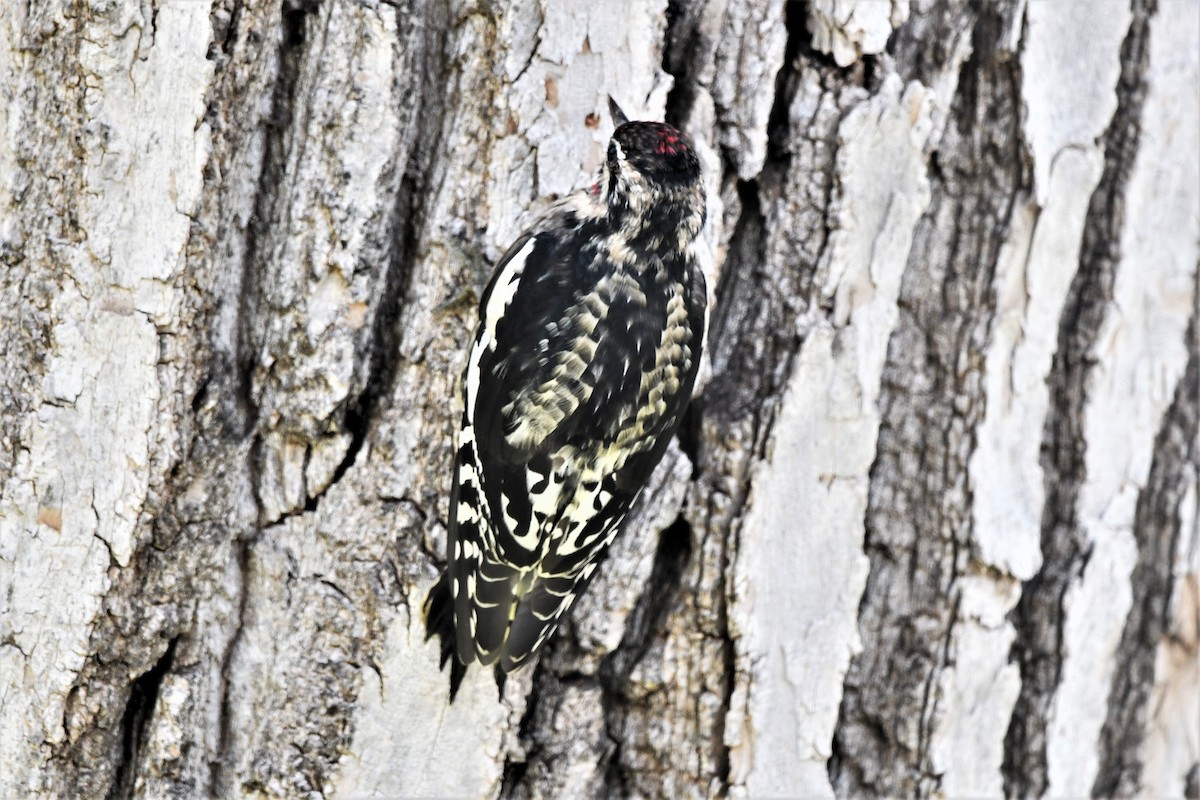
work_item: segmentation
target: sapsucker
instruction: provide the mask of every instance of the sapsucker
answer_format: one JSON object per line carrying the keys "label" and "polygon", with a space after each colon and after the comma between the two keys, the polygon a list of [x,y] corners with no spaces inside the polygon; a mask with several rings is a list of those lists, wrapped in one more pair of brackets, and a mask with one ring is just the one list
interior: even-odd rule
{"label": "sapsucker", "polygon": [[457,437],[449,516],[447,568],[427,600],[427,632],[442,637],[442,664],[451,657],[451,700],[469,663],[494,664],[498,683],[537,652],[588,583],[634,501],[674,435],[691,396],[705,335],[706,291],[699,236],[706,214],[699,159],[688,137],[668,124],[634,121],[616,127],[596,184],[559,202],[517,239],[500,261],[480,300],[479,323],[464,373],[462,425]]}

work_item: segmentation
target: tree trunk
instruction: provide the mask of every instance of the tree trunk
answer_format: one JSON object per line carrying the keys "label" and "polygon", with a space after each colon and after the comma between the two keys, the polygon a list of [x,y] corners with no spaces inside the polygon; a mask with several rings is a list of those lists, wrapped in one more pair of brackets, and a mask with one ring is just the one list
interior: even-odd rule
{"label": "tree trunk", "polygon": [[[0,19],[0,797],[413,796],[525,797],[1200,796],[1200,356],[1197,267],[1200,256],[1200,5],[1188,0],[1026,2],[1022,0],[554,0],[265,0],[29,0]],[[514,674],[500,699],[489,671],[472,668],[453,706],[420,610],[444,556],[451,435],[478,295],[499,254],[546,201],[590,180],[609,135],[608,94],[634,117],[665,119],[690,131],[703,155],[710,206],[705,234],[718,256],[704,389],[595,583],[533,668]]]}

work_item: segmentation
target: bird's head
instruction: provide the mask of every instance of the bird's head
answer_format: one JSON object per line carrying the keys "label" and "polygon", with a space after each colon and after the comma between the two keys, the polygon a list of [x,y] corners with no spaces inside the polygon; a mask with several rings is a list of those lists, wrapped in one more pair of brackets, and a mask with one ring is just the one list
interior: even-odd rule
{"label": "bird's head", "polygon": [[656,187],[668,188],[688,185],[700,179],[700,165],[690,138],[676,128],[663,123],[638,121],[624,123],[616,129],[608,146],[607,166],[611,174],[639,178]]}
{"label": "bird's head", "polygon": [[635,121],[619,124],[610,140],[604,167],[607,203],[611,214],[624,215],[628,210],[641,217],[671,216],[686,224],[693,217],[702,218],[704,202],[700,163],[690,137],[672,126],[657,122]]}

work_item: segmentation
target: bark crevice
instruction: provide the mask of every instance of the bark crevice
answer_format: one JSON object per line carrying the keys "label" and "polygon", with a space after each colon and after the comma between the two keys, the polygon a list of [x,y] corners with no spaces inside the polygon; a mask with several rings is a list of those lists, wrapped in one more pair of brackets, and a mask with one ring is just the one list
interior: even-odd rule
{"label": "bark crevice", "polygon": [[252,214],[246,227],[241,267],[236,330],[237,334],[235,356],[236,372],[235,397],[243,426],[242,435],[261,438],[255,429],[258,423],[259,409],[253,382],[257,361],[257,319],[262,311],[260,281],[272,279],[263,273],[267,258],[261,251],[261,243],[268,239],[275,224],[274,211],[288,182],[287,177],[288,140],[293,136],[293,129],[308,20],[319,9],[319,0],[307,0],[295,3],[286,2],[280,7],[280,35],[276,47],[277,69],[264,131],[264,143]]}
{"label": "bark crevice", "polygon": [[615,743],[604,773],[604,783],[607,796],[627,796],[629,781],[619,757],[619,749],[624,738],[625,708],[629,701],[629,684],[634,668],[641,663],[654,643],[676,601],[687,566],[693,552],[693,530],[682,516],[660,533],[652,569],[644,592],[627,619],[620,645],[603,658],[597,675],[608,738]]}
{"label": "bark crevice", "polygon": [[994,275],[1016,202],[1032,188],[1031,157],[1021,129],[1021,61],[1005,50],[1004,37],[1020,4],[1006,3],[982,8],[968,26],[974,47],[961,67],[944,138],[929,159],[930,203],[915,232],[898,299],[899,320],[890,338],[878,405],[882,416],[870,483],[863,544],[871,565],[858,613],[863,651],[850,660],[828,770],[836,793],[842,796],[879,794],[924,797],[939,793],[942,778],[932,756],[932,735],[941,712],[940,679],[954,665],[953,638],[961,596],[960,579],[969,565],[973,524],[968,466],[976,445],[976,429],[984,414],[984,363],[995,312]]}
{"label": "bark crevice", "polygon": [[1041,526],[1042,566],[1022,587],[1021,597],[1010,616],[1016,632],[1011,658],[1020,668],[1021,687],[1006,735],[1002,770],[1006,795],[1040,797],[1048,790],[1047,727],[1051,704],[1062,677],[1066,593],[1085,567],[1089,545],[1077,515],[1079,495],[1086,477],[1085,415],[1097,342],[1113,292],[1124,222],[1124,192],[1138,149],[1147,83],[1150,19],[1156,9],[1156,0],[1133,0],[1133,20],[1120,50],[1121,70],[1117,88],[1117,109],[1103,136],[1104,168],[1085,217],[1078,269],[1072,281],[1059,325],[1058,342],[1049,377],[1050,398],[1041,448],[1046,497]]}
{"label": "bark crevice", "polygon": [[210,764],[210,791],[217,796],[232,796],[240,793],[237,789],[235,754],[233,750],[235,735],[233,728],[234,713],[233,664],[244,635],[250,594],[250,574],[253,540],[248,537],[237,540],[235,558],[238,571],[238,587],[236,612],[219,666],[220,686],[217,703],[216,744],[213,758]]}
{"label": "bark crevice", "polygon": [[692,109],[696,87],[691,77],[692,70],[691,55],[698,47],[698,28],[705,5],[684,0],[668,0],[662,62],[663,70],[674,78],[674,83],[666,99],[664,121],[681,128],[685,127]]}
{"label": "bark crevice", "polygon": [[1200,761],[1192,765],[1192,766],[1184,777],[1184,797],[1188,800],[1200,800]]}
{"label": "bark crevice", "polygon": [[[1191,483],[1200,472],[1200,323],[1194,311],[1185,339],[1190,345],[1190,358],[1156,437],[1148,482],[1139,494],[1133,528],[1139,554],[1131,576],[1132,596],[1138,598],[1129,611],[1115,657],[1106,718],[1100,733],[1098,771],[1092,790],[1092,797],[1132,797],[1142,792],[1142,743],[1146,737],[1159,643],[1171,631],[1171,599],[1175,591],[1175,572],[1172,567],[1182,530],[1181,507]],[[1200,281],[1196,282],[1196,303],[1200,307]]]}
{"label": "bark crevice", "polygon": [[410,149],[388,227],[388,238],[392,243],[382,277],[378,282],[376,310],[363,351],[367,366],[362,390],[349,404],[343,421],[344,429],[351,437],[345,453],[325,488],[309,496],[304,507],[305,511],[315,511],[323,495],[340,482],[357,458],[366,440],[371,426],[392,389],[401,360],[400,348],[404,333],[400,323],[410,285],[419,268],[421,236],[426,224],[424,199],[429,187],[428,171],[432,155],[420,142],[414,123],[420,119],[419,128],[427,130],[440,130],[446,111],[444,100],[436,89],[445,82],[444,42],[436,34],[436,28],[415,18],[414,8],[394,3],[401,42],[419,42],[418,52],[410,60],[427,76],[431,77],[412,96],[409,136],[416,140]]}
{"label": "bark crevice", "polygon": [[151,668],[134,680],[130,686],[128,699],[120,724],[121,750],[115,766],[113,781],[107,795],[110,800],[124,800],[133,796],[139,759],[153,716],[162,683],[172,668],[178,637],[171,639],[161,657]]}

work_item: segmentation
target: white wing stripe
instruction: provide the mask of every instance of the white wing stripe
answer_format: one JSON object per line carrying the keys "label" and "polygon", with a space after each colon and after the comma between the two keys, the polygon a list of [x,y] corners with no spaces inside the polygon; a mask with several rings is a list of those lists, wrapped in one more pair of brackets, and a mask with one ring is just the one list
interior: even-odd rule
{"label": "white wing stripe", "polygon": [[536,244],[538,238],[534,235],[505,265],[501,273],[497,277],[484,312],[480,333],[471,350],[466,377],[466,415],[470,423],[474,421],[475,401],[478,395],[480,383],[480,364],[483,353],[495,346],[496,328],[506,309],[515,296],[526,261]]}

